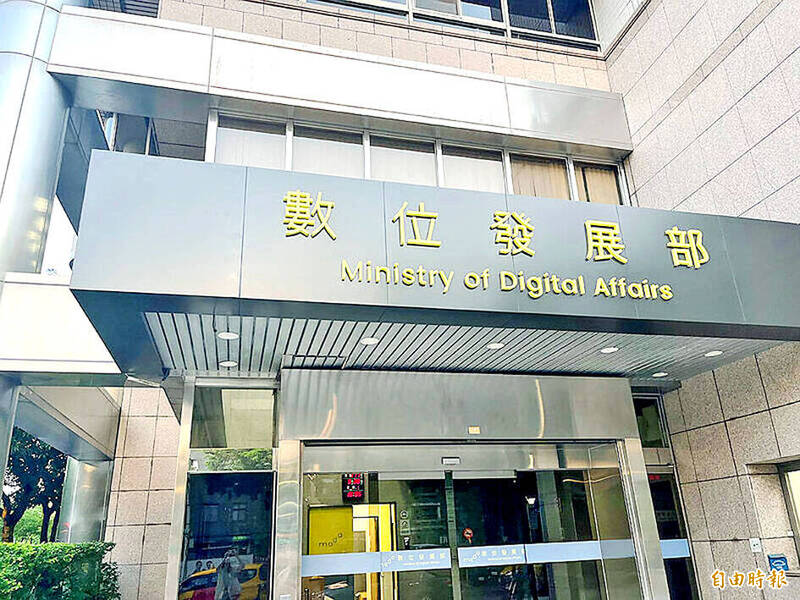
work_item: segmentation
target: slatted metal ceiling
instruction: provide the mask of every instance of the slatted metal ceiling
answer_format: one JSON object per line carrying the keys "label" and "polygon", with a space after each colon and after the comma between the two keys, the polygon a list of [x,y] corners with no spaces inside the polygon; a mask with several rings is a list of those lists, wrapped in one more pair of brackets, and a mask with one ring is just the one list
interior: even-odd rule
{"label": "slatted metal ceiling", "polygon": [[[667,372],[670,379],[684,379],[773,346],[775,342],[743,339],[667,336],[404,323],[391,323],[211,315],[151,312],[144,314],[163,364],[175,374],[190,373],[207,376],[275,376],[281,367],[432,371],[601,374],[646,379],[656,372]],[[236,332],[240,337],[236,340],[222,340],[216,334],[222,331]],[[233,360],[239,365],[234,368],[220,368],[219,362]],[[360,342],[367,337],[378,338],[379,344],[368,346]],[[611,345],[620,349],[612,354],[602,354],[600,350]],[[711,350],[722,350],[722,356],[709,358],[703,355]],[[486,345],[502,341],[504,348],[490,351]]]}

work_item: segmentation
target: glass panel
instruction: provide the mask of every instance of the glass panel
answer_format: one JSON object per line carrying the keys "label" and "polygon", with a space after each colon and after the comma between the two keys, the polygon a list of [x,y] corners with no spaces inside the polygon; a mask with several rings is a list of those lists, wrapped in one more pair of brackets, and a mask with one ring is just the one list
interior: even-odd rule
{"label": "glass panel", "polygon": [[443,153],[444,187],[501,193],[505,192],[504,178],[501,153],[497,152],[467,148],[443,147]]}
{"label": "glass panel", "polygon": [[[680,505],[677,488],[674,475],[670,473],[650,473],[649,482],[660,540],[687,539],[687,532]],[[686,599],[696,600],[699,596],[690,557],[684,558],[672,558],[664,561],[670,596],[673,600]]]}
{"label": "glass panel", "polygon": [[514,27],[518,27],[538,31],[547,32],[551,32],[551,26],[547,4],[547,0],[509,0],[510,24]]}
{"label": "glass panel", "polygon": [[602,570],[600,561],[586,561],[570,563],[523,565],[513,565],[502,567],[479,567],[461,570],[462,600],[559,600],[563,598],[579,598],[583,600],[598,600],[602,598]]}
{"label": "glass panel", "polygon": [[658,403],[658,397],[654,395],[642,395],[634,394],[633,399],[634,406],[640,436],[643,447],[666,447]]}
{"label": "glass panel", "polygon": [[233,448],[238,449],[273,448],[274,399],[272,390],[204,388],[196,388],[192,424],[190,448]]}
{"label": "glass panel", "polygon": [[503,19],[500,0],[462,0],[462,9],[463,15],[471,17],[503,22]]}
{"label": "glass panel", "polygon": [[370,156],[371,178],[378,180],[436,186],[436,167],[434,147],[433,142],[424,142],[394,139],[372,136],[370,140]]}
{"label": "glass panel", "polygon": [[215,153],[215,162],[227,164],[279,169],[285,169],[285,153],[286,149],[285,124],[281,123],[258,122],[224,117],[220,117],[218,126]]}
{"label": "glass panel", "polygon": [[362,178],[364,173],[363,135],[357,133],[336,131],[297,126],[294,130],[293,147],[293,170],[346,177]]}
{"label": "glass panel", "polygon": [[147,118],[143,117],[119,114],[118,117],[118,123],[116,133],[114,151],[139,154],[145,154],[146,141],[148,130],[148,122]]}
{"label": "glass panel", "polygon": [[582,164],[575,163],[575,172],[580,200],[589,202],[616,205],[620,204],[620,193],[617,180],[616,168],[611,166]]}
{"label": "glass panel", "polygon": [[255,600],[269,597],[271,562],[271,522],[273,477],[272,473],[190,474],[187,486],[187,502],[179,592],[179,599],[192,598],[250,598]]}
{"label": "glass panel", "polygon": [[514,194],[569,200],[570,196],[566,162],[562,160],[516,156],[511,156],[511,165]]}
{"label": "glass panel", "polygon": [[415,4],[417,8],[435,11],[453,15],[457,14],[457,5],[456,0],[415,0]]}
{"label": "glass panel", "polygon": [[595,39],[595,36],[589,4],[589,0],[552,0],[553,10],[556,32],[558,34],[589,39]]}

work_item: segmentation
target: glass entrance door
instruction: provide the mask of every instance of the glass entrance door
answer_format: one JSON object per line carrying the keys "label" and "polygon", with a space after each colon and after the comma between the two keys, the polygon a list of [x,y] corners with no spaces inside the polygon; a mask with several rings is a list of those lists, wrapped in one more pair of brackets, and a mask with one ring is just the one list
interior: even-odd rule
{"label": "glass entrance door", "polygon": [[563,600],[630,600],[641,598],[633,545],[615,444],[427,446],[306,448],[302,486],[304,541],[302,567],[303,600]]}

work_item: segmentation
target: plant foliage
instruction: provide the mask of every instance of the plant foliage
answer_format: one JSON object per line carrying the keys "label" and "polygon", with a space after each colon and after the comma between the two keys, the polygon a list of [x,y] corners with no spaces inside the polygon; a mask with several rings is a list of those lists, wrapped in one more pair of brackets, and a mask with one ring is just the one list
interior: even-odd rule
{"label": "plant foliage", "polygon": [[0,600],[49,600],[57,598],[61,600],[116,600],[120,598],[117,565],[103,560],[113,547],[112,543],[91,542],[78,544],[49,543],[41,544],[8,543],[0,544]]}
{"label": "plant foliage", "polygon": [[204,450],[207,469],[213,471],[236,471],[259,470],[269,470],[272,466],[272,449],[243,449],[225,448],[223,449],[212,449]]}

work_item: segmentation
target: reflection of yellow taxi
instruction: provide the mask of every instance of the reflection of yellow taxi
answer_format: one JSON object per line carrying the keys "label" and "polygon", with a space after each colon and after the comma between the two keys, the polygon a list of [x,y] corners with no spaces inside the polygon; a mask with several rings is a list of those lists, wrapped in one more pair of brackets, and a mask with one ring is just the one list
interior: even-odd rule
{"label": "reflection of yellow taxi", "polygon": [[[246,564],[238,575],[238,579],[241,584],[241,594],[238,600],[269,600],[269,565],[261,563]],[[178,600],[214,600],[217,581],[217,575],[216,568],[197,572],[185,579],[180,586]]]}

